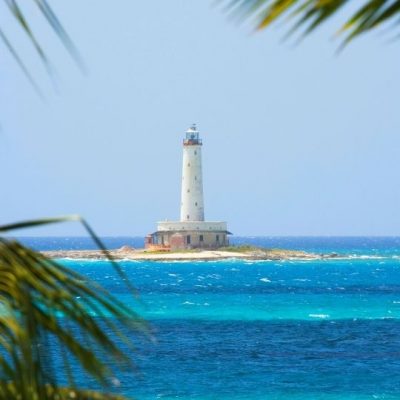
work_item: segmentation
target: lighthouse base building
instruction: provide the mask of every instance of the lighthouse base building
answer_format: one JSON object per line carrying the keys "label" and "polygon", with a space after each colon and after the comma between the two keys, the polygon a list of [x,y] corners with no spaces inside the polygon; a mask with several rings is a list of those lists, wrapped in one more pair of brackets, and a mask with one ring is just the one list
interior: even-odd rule
{"label": "lighthouse base building", "polygon": [[221,222],[193,221],[189,222],[183,221],[164,221],[157,224],[157,231],[147,236],[145,240],[145,247],[149,249],[160,250],[172,250],[194,249],[198,248],[203,249],[214,249],[229,245],[227,226],[226,222]]}
{"label": "lighthouse base building", "polygon": [[183,156],[180,221],[165,221],[157,223],[157,231],[146,236],[145,241],[145,248],[152,250],[175,250],[194,249],[198,248],[203,249],[214,249],[229,245],[228,237],[227,222],[210,222],[204,220],[204,206],[202,176],[202,162],[201,155],[202,143],[195,125],[185,132],[186,136],[183,142]]}

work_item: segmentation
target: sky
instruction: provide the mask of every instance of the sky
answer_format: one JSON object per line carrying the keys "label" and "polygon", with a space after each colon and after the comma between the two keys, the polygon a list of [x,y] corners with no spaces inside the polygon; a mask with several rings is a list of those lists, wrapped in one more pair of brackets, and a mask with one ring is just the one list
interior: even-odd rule
{"label": "sky", "polygon": [[[177,0],[138,1],[52,0],[51,4],[83,56],[89,72],[82,74],[32,4],[24,3],[33,28],[54,65],[54,78],[49,78],[29,42],[3,7],[0,11],[0,25],[12,40],[44,93],[44,102],[37,96],[5,48],[0,43],[0,168],[1,174],[0,223],[77,213],[86,218],[99,235],[112,236],[144,235],[155,230],[156,221],[179,218],[182,142],[186,129],[196,121],[203,141],[203,172],[206,220],[228,220],[228,229],[236,235],[370,235],[400,235],[400,187],[399,183],[400,125],[399,95],[400,91],[400,41],[390,42],[387,35],[372,34],[356,40],[341,53],[337,52],[340,42],[333,35],[343,21],[342,14],[300,43],[293,40],[283,41],[285,25],[255,33],[249,23],[238,24],[211,1]],[[21,235],[57,236],[83,235],[84,231],[77,222],[17,232]]]}

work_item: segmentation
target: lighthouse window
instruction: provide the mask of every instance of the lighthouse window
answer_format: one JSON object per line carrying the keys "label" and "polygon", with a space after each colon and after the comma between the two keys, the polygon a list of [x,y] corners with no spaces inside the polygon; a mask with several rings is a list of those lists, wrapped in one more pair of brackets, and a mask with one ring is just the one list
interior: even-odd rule
{"label": "lighthouse window", "polygon": [[190,163],[188,163],[187,166],[190,167]]}
{"label": "lighthouse window", "polygon": [[199,238],[200,242],[203,242],[204,240],[203,234],[202,236],[201,234]]}
{"label": "lighthouse window", "polygon": [[197,151],[194,151],[194,155],[197,155]]}
{"label": "lighthouse window", "polygon": [[199,203],[195,202],[195,206],[199,205],[197,204]]}
{"label": "lighthouse window", "polygon": [[190,217],[188,216],[190,215],[187,215],[187,219],[188,221]]}
{"label": "lighthouse window", "polygon": [[190,189],[187,189],[187,193],[190,193]]}
{"label": "lighthouse window", "polygon": [[196,175],[194,179],[197,180],[197,176]]}
{"label": "lighthouse window", "polygon": [[216,235],[216,241],[219,242],[219,235]]}
{"label": "lighthouse window", "polygon": [[187,238],[187,244],[191,244],[191,236],[189,235],[188,234],[186,240]]}

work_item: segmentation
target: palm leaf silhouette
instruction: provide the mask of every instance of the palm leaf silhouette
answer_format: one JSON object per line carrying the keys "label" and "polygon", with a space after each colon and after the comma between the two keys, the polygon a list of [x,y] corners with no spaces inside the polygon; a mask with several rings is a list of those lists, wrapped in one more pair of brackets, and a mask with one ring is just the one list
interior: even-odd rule
{"label": "palm leaf silhouette", "polygon": [[[36,4],[44,18],[60,40],[68,52],[83,72],[85,71],[84,63],[75,45],[52,9],[47,0],[30,0]],[[31,27],[31,22],[24,14],[17,0],[4,0],[11,16],[26,34],[36,53],[49,74],[53,76],[53,67],[49,57],[44,50],[42,45],[34,33]],[[42,93],[38,85],[30,73],[28,68],[21,57],[4,30],[0,28],[0,39],[5,45],[37,93],[42,97]]]}
{"label": "palm leaf silhouette", "polygon": [[348,15],[338,30],[338,34],[344,34],[343,46],[355,38],[385,24],[394,23],[391,27],[395,29],[399,26],[400,16],[400,0],[287,0],[222,0],[229,12],[236,14],[241,18],[252,18],[257,29],[263,29],[287,17],[292,21],[289,33],[303,29],[303,35],[307,35],[334,16],[341,16]]}
{"label": "palm leaf silhouette", "polygon": [[[131,342],[124,332],[129,329],[149,336],[145,322],[132,310],[98,285],[81,276],[75,272],[9,238],[0,237],[0,398],[29,400],[84,399],[122,399],[122,397],[106,393],[110,390],[114,372],[109,366],[110,359],[115,365],[132,367],[132,360],[118,345],[115,338],[131,346]],[[70,220],[81,220],[96,241],[100,243],[105,254],[110,257],[100,240],[93,232],[88,224],[76,216],[29,221],[1,226],[0,233],[9,232],[14,229],[30,227]],[[88,375],[96,379],[105,390],[93,391],[78,386],[71,367],[71,360],[75,360]],[[51,358],[46,353],[46,343],[57,343],[57,352],[63,355],[64,370],[55,373],[50,366]],[[64,372],[68,386],[59,385],[57,381]],[[127,283],[126,277],[115,262],[110,258],[117,271]]]}

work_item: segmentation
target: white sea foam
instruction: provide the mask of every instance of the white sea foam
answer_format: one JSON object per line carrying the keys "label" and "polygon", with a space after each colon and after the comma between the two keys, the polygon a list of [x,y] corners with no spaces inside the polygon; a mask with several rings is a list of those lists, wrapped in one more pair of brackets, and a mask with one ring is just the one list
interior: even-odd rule
{"label": "white sea foam", "polygon": [[261,278],[260,281],[267,283],[271,282],[272,281],[265,277],[263,278]]}
{"label": "white sea foam", "polygon": [[217,274],[209,274],[205,277],[208,278],[217,279],[221,279],[221,275]]}
{"label": "white sea foam", "polygon": [[384,259],[389,257],[374,255],[360,255],[354,254],[349,256],[340,257],[334,258],[337,259],[363,259],[361,260],[369,259],[373,260],[378,259]]}
{"label": "white sea foam", "polygon": [[115,261],[118,262],[129,263],[134,264],[138,264],[142,263],[143,265],[144,261],[145,260],[133,260],[128,258],[124,258],[120,260],[114,260],[115,263]]}
{"label": "white sea foam", "polygon": [[329,318],[331,316],[328,314],[309,314],[308,316],[312,318],[316,318],[323,319]]}
{"label": "white sea foam", "polygon": [[[342,255],[336,256],[333,258],[321,258],[323,259],[318,258],[314,259],[306,260],[305,259],[303,263],[317,262],[331,262],[351,260],[384,260],[396,258],[400,258],[400,256],[392,256],[372,255],[368,255],[350,254],[348,255],[344,254]],[[296,260],[295,263],[297,262]]]}

